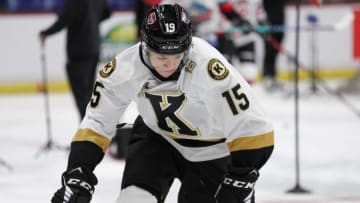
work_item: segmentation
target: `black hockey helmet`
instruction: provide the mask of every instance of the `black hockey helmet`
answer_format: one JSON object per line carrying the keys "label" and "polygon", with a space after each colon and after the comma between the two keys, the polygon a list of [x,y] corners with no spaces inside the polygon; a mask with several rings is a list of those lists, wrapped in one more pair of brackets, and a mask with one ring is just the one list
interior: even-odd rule
{"label": "black hockey helmet", "polygon": [[177,4],[172,5],[170,4],[165,4],[163,5],[156,5],[152,7],[146,16],[142,25],[142,40],[146,43],[147,47],[156,52],[162,54],[175,54],[179,53],[184,52],[189,49],[192,42],[192,32],[191,23],[186,12],[184,8],[183,8]]}

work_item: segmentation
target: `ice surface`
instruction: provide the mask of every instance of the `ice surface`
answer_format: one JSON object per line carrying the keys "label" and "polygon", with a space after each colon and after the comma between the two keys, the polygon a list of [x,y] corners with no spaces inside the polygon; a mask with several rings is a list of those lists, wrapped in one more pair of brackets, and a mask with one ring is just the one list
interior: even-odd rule
{"label": "ice surface", "polygon": [[[270,161],[261,171],[261,177],[257,184],[257,203],[360,203],[360,119],[336,98],[322,91],[315,93],[302,91],[299,105],[300,175],[300,183],[303,188],[310,190],[311,194],[289,194],[285,192],[295,186],[295,146],[294,97],[281,93],[275,93],[271,94],[264,92],[260,85],[255,85],[254,88],[269,116],[273,121],[276,134],[276,147]],[[53,147],[48,150],[43,147],[47,140],[44,106],[44,98],[42,94],[26,94],[22,95],[0,95],[0,163],[0,183],[0,202],[9,203],[33,203],[48,202],[52,194],[60,185],[60,175],[66,166],[67,152]],[[51,93],[50,98],[51,125],[53,145],[68,146],[73,135],[77,128],[79,121],[71,95],[67,93]],[[119,193],[124,161],[113,159],[107,154],[102,163],[96,168],[95,172],[99,180],[92,203],[113,203]],[[175,181],[166,203],[175,203],[179,182]],[[347,95],[347,98],[360,110],[360,95]]]}

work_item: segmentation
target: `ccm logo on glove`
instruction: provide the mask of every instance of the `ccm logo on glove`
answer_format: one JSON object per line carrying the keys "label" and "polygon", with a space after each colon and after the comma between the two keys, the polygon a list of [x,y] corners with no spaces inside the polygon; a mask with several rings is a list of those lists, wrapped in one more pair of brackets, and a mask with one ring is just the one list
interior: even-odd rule
{"label": "ccm logo on glove", "polygon": [[88,191],[92,194],[94,193],[94,188],[88,183],[84,181],[78,179],[72,178],[70,178],[67,182],[68,185],[78,185],[82,187]]}
{"label": "ccm logo on glove", "polygon": [[253,189],[255,185],[255,182],[246,182],[237,180],[227,177],[225,177],[223,183],[227,185],[231,185],[238,188],[251,189]]}

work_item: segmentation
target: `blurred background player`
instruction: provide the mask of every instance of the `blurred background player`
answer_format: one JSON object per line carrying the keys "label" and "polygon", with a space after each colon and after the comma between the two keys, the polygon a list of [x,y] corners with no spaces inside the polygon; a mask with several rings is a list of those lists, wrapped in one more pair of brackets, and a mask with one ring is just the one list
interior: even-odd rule
{"label": "blurred background player", "polygon": [[251,84],[256,81],[258,73],[260,69],[259,66],[262,65],[258,58],[259,53],[257,49],[260,45],[256,43],[261,42],[261,41],[257,33],[250,31],[258,26],[266,24],[266,14],[263,9],[262,0],[236,0],[232,1],[224,0],[219,0],[220,11],[225,17],[222,22],[224,31],[222,36],[220,39],[220,49],[234,64],[247,81]]}
{"label": "blurred background player", "polygon": [[[277,70],[276,61],[278,56],[279,50],[277,49],[266,40],[264,41],[265,45],[263,63],[263,71],[262,73],[264,86],[267,91],[271,92],[282,88],[281,84],[277,81]],[[270,25],[275,26],[283,27],[285,24],[285,5],[288,0],[263,0],[263,5],[267,15],[267,20]],[[267,33],[271,38],[281,44],[283,40],[284,36],[284,31],[280,31],[276,32]]]}
{"label": "blurred background player", "polygon": [[103,158],[109,146],[110,139],[115,133],[115,128],[118,121],[133,100],[137,105],[139,116],[135,122],[129,145],[118,203],[153,203],[164,202],[175,178],[180,179],[181,185],[178,196],[178,203],[225,203],[254,202],[255,183],[259,177],[259,171],[268,160],[273,151],[274,134],[272,125],[266,117],[262,108],[249,85],[220,52],[204,40],[192,36],[192,27],[186,11],[180,6],[167,4],[153,7],[146,16],[143,23],[141,41],[120,53],[114,58],[99,72],[94,88],[94,93],[84,118],[72,141],[67,169],[62,175],[62,185],[52,198],[52,203],[87,203],[91,200],[97,180],[93,171]]}
{"label": "blurred background player", "polygon": [[58,32],[65,28],[67,29],[66,50],[67,61],[66,64],[66,72],[79,114],[81,119],[84,117],[87,105],[91,96],[98,62],[100,53],[100,35],[99,26],[100,22],[110,17],[111,13],[107,0],[65,0],[63,9],[59,14],[56,21],[51,26],[39,33],[41,45],[44,46],[45,38]]}

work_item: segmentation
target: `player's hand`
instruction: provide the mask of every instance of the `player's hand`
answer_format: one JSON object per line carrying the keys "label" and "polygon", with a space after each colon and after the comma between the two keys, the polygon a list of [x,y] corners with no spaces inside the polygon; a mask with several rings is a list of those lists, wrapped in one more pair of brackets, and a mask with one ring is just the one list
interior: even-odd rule
{"label": "player's hand", "polygon": [[218,203],[250,203],[254,192],[255,183],[259,176],[258,170],[254,169],[230,167],[228,174],[226,174],[215,195],[217,202]]}
{"label": "player's hand", "polygon": [[97,179],[95,175],[91,171],[83,167],[79,167],[74,169],[66,171],[62,174],[62,186],[54,195],[51,200],[52,203],[89,203],[91,199],[94,192],[94,187],[97,183]]}

